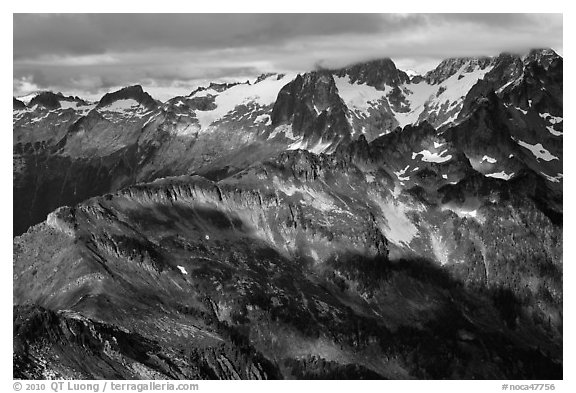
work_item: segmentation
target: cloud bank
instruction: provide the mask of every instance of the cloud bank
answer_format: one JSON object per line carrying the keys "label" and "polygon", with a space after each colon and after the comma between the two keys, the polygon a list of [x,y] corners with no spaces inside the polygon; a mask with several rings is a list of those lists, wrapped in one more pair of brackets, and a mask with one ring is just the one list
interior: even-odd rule
{"label": "cloud bank", "polygon": [[265,72],[305,72],[320,64],[325,67],[337,67],[373,58],[390,57],[402,68],[425,72],[446,57],[493,55],[505,51],[522,53],[537,47],[550,47],[562,53],[562,32],[563,22],[561,14],[47,14],[15,14],[13,43],[14,95],[21,95],[40,88],[96,98],[113,88],[138,83],[161,99],[188,92],[197,86],[212,80],[246,80]]}

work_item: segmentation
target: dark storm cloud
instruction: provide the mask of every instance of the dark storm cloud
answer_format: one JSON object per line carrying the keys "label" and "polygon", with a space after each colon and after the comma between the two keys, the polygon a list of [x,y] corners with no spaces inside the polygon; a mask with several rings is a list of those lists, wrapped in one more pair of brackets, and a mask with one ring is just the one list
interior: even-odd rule
{"label": "dark storm cloud", "polygon": [[550,47],[562,51],[562,14],[49,14],[14,14],[14,94],[36,89],[52,89],[77,93],[88,92],[98,93],[115,86],[119,87],[134,83],[147,83],[145,87],[164,88],[197,84],[199,80],[228,79],[238,80],[270,71],[307,71],[319,64],[330,68],[379,57],[392,57],[399,66],[424,71],[433,67],[443,58],[461,56],[495,55],[503,51],[522,52],[534,47]]}
{"label": "dark storm cloud", "polygon": [[305,14],[301,15],[247,14],[93,14],[86,15],[72,14],[56,15],[14,14],[14,57],[17,59],[59,54],[97,54],[118,50],[142,50],[160,48],[172,48],[209,49],[262,45],[268,45],[298,37],[312,35],[334,35],[350,33],[368,33],[380,31],[384,27],[394,28],[400,21],[390,16],[387,24],[383,25],[381,16],[370,14]]}
{"label": "dark storm cloud", "polygon": [[[457,24],[464,22],[512,31],[519,27],[532,28],[542,20],[542,15],[518,14],[410,14],[406,15],[380,14],[92,14],[61,14],[53,15],[31,14],[14,14],[14,59],[32,58],[44,55],[75,55],[98,54],[120,50],[141,50],[163,48],[209,49],[269,45],[305,36],[323,36],[378,33],[397,34],[410,29],[447,23]],[[559,26],[555,25],[548,26],[553,29]],[[547,31],[541,31],[545,36]]]}

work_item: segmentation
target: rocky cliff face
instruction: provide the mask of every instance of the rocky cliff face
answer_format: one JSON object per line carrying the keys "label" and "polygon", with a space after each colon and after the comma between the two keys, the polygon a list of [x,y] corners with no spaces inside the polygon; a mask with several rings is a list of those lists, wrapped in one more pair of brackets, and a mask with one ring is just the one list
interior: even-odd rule
{"label": "rocky cliff face", "polygon": [[346,108],[339,95],[332,75],[326,72],[314,72],[297,76],[295,80],[286,85],[279,93],[271,115],[272,126],[277,127],[286,123],[291,124],[291,133],[297,138],[300,148],[309,148],[314,150],[317,146],[334,148],[340,143],[344,143],[350,140],[350,126],[346,117]]}
{"label": "rocky cliff face", "polygon": [[134,100],[143,106],[149,109],[156,109],[158,106],[158,102],[153,99],[149,94],[144,91],[140,85],[135,85],[127,87],[115,92],[105,94],[98,103],[97,108],[101,108],[109,106],[118,101],[127,100]]}
{"label": "rocky cliff face", "polygon": [[13,97],[13,110],[16,111],[26,109],[26,104],[23,102]]}
{"label": "rocky cliff face", "polygon": [[387,85],[395,87],[407,83],[411,80],[405,72],[397,69],[393,61],[389,58],[385,58],[354,65],[350,67],[334,71],[334,74],[339,77],[344,77],[348,76],[351,83],[359,84],[363,84],[374,87],[379,90],[385,90]]}
{"label": "rocky cliff face", "polygon": [[14,310],[14,377],[25,379],[188,379],[269,379],[277,376],[277,370],[258,354],[251,354],[239,345],[226,345],[214,349],[196,350],[166,349],[157,342],[146,338],[139,334],[127,332],[114,326],[92,320],[73,312],[53,312],[39,307],[25,306],[16,306]]}
{"label": "rocky cliff face", "polygon": [[429,83],[435,85],[443,82],[458,73],[462,68],[466,74],[472,72],[479,70],[483,70],[492,65],[494,61],[492,58],[486,57],[482,57],[478,58],[452,58],[444,60],[433,70],[429,71],[424,75],[424,79]]}
{"label": "rocky cliff face", "polygon": [[[294,359],[316,356],[339,365],[352,364],[385,378],[426,377],[462,377],[557,375],[557,337],[561,324],[561,284],[556,273],[562,264],[551,243],[561,241],[561,232],[526,198],[513,198],[498,181],[480,181],[480,190],[470,190],[467,178],[452,189],[444,187],[435,202],[430,194],[404,192],[394,197],[386,165],[375,160],[369,173],[353,162],[345,165],[337,158],[298,151],[281,155],[278,159],[216,183],[197,176],[172,178],[132,187],[53,213],[47,223],[35,227],[15,242],[15,303],[32,302],[49,309],[66,310],[142,335],[144,339],[158,341],[159,348],[172,363],[181,358],[174,348],[215,348],[235,337],[261,366],[275,364],[266,374],[271,377],[294,376]],[[456,349],[465,344],[481,360],[485,354],[479,343],[501,356],[497,367],[473,366]],[[548,240],[541,244],[526,240],[527,249],[519,246],[526,223],[535,224]],[[516,281],[508,281],[511,259],[536,272],[548,268],[550,275],[520,273]],[[530,334],[547,355],[511,341],[516,334]],[[237,370],[242,361],[226,358],[231,363],[224,374],[210,374],[217,377],[249,377]],[[509,220],[509,227],[496,236],[491,220]],[[477,215],[469,214],[469,194],[479,198]],[[446,356],[440,366],[427,355],[428,351]],[[542,255],[539,261],[526,265],[527,255]],[[432,259],[414,260],[415,253]],[[534,356],[546,367],[537,369]],[[463,314],[474,303],[476,312]],[[416,352],[421,353],[421,361],[413,360]],[[506,247],[515,235],[514,248]],[[533,288],[526,294],[524,281]],[[440,321],[450,321],[450,328]]]}

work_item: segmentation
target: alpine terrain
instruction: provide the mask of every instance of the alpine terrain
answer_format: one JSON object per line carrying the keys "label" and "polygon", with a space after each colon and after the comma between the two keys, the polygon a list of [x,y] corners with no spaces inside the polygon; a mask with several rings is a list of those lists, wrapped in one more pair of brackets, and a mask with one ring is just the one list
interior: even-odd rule
{"label": "alpine terrain", "polygon": [[242,83],[214,83],[161,103],[136,84],[104,95],[97,103],[47,90],[13,100],[13,312],[14,378],[34,379],[562,379],[563,315],[563,58],[550,49],[542,49],[519,55],[505,53],[495,57],[446,59],[425,75],[406,74],[388,57],[336,69],[321,69],[295,75],[268,73]]}

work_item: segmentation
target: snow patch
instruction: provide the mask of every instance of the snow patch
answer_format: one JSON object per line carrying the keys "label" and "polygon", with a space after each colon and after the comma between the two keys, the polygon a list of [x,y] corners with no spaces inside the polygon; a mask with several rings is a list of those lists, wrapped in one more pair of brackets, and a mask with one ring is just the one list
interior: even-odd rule
{"label": "snow patch", "polygon": [[548,175],[542,172],[540,172],[548,181],[556,183],[560,182],[563,177],[563,175],[562,173],[558,173],[555,177]]}
{"label": "snow patch", "polygon": [[563,117],[559,117],[553,116],[549,113],[539,113],[539,116],[552,124],[557,124],[563,122]]}
{"label": "snow patch", "polygon": [[[510,85],[516,81],[514,80],[511,81],[507,83],[495,92],[498,94],[499,94],[503,91]],[[505,104],[503,105],[507,106],[509,105]]]}
{"label": "snow patch", "polygon": [[448,150],[444,150],[440,153],[435,153],[431,152],[428,150],[423,150],[419,152],[413,152],[412,155],[412,159],[415,159],[418,155],[422,155],[422,161],[438,163],[442,163],[447,161],[451,159],[452,155],[443,156],[447,151]]}
{"label": "snow patch", "polygon": [[462,204],[458,205],[451,203],[443,205],[441,208],[442,211],[449,210],[453,212],[461,218],[472,218],[482,223],[484,219],[478,211],[481,206],[481,202],[478,198],[474,197],[472,198],[467,198]]}
{"label": "snow patch", "polygon": [[144,128],[150,123],[155,120],[158,116],[159,115],[154,115],[156,116],[152,116],[146,121],[142,127],[143,128]]}
{"label": "snow patch", "polygon": [[23,96],[17,97],[16,98],[20,101],[21,101],[27,105],[29,104],[31,100],[40,94],[42,92],[34,92]]}
{"label": "snow patch", "polygon": [[349,77],[333,77],[340,96],[343,100],[349,109],[355,109],[364,112],[373,107],[376,102],[385,98],[385,92],[364,84],[354,84],[349,82]]}
{"label": "snow patch", "polygon": [[542,160],[547,161],[558,160],[558,157],[553,155],[539,143],[534,145],[528,143],[517,139],[514,140],[521,146],[531,151],[534,156],[535,156],[537,160]]}
{"label": "snow patch", "polygon": [[41,121],[49,117],[51,112],[47,112],[46,114],[40,117],[35,118],[29,123],[36,123]]}
{"label": "snow patch", "polygon": [[256,116],[255,123],[261,123],[265,122],[265,125],[269,125],[271,124],[271,120],[269,115],[267,114]]}
{"label": "snow patch", "polygon": [[481,162],[487,161],[488,163],[493,164],[497,162],[497,160],[493,158],[486,155],[484,155]]}
{"label": "snow patch", "polygon": [[553,128],[553,126],[546,126],[547,129],[552,135],[557,136],[562,136],[563,134],[563,132],[562,131],[558,131]]}
{"label": "snow patch", "polygon": [[101,110],[122,113],[126,112],[126,111],[135,109],[140,106],[139,102],[133,99],[122,99],[113,102],[106,106],[101,108]]}
{"label": "snow patch", "polygon": [[410,176],[406,177],[404,175],[407,170],[408,170],[409,166],[408,164],[405,168],[399,171],[395,171],[394,173],[400,181],[405,181],[410,180]]}
{"label": "snow patch", "polygon": [[497,179],[509,180],[514,176],[514,172],[510,173],[512,174],[507,174],[503,171],[500,172],[487,174],[485,174],[486,177],[499,178]]}

